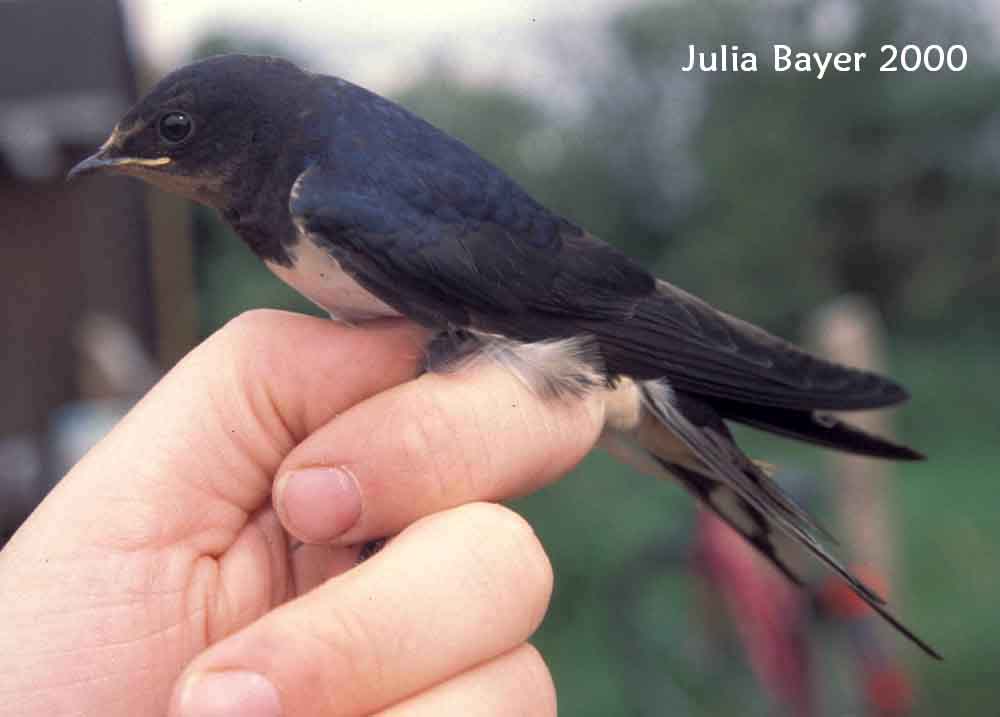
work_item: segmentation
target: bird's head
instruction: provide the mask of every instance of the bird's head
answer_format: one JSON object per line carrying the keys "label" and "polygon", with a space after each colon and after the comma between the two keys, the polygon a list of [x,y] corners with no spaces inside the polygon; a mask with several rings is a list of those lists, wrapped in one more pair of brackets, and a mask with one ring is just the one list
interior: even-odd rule
{"label": "bird's head", "polygon": [[296,98],[301,96],[300,89],[311,76],[288,61],[270,57],[238,55],[222,55],[191,64],[168,74],[122,117],[100,149],[70,170],[68,178],[97,171],[111,171],[137,177],[163,188],[224,211],[236,195],[255,190],[254,176],[276,169],[271,155],[281,148],[286,127],[298,114]]}

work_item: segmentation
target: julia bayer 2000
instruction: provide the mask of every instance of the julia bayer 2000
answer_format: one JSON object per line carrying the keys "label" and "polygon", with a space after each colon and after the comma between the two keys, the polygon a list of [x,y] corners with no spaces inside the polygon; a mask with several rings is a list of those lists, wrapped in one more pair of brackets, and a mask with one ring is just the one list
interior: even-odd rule
{"label": "julia bayer 2000", "polygon": [[[773,44],[772,67],[775,72],[795,71],[812,73],[817,79],[821,79],[829,72],[860,72],[862,63],[867,56],[867,52],[815,52],[793,51],[791,46],[783,44]],[[756,72],[758,68],[758,58],[755,52],[741,49],[736,45],[720,45],[717,50],[699,50],[694,44],[690,44],[687,62],[681,69],[686,72],[694,71],[713,72]]]}

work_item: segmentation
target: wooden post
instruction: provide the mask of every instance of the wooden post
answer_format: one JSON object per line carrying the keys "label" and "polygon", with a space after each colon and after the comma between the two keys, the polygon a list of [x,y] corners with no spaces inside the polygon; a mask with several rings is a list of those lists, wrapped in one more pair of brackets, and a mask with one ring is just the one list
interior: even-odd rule
{"label": "wooden post", "polygon": [[[837,519],[841,527],[838,531],[851,562],[873,568],[886,582],[886,588],[891,587],[894,570],[894,522],[889,497],[893,472],[892,463],[836,452],[829,452],[828,472],[835,480],[834,490]],[[881,320],[872,304],[859,296],[848,296],[830,303],[817,312],[810,328],[812,343],[820,354],[840,363],[880,372],[885,372],[886,360]],[[892,436],[891,419],[885,411],[843,414],[844,418],[865,429],[884,436]]]}

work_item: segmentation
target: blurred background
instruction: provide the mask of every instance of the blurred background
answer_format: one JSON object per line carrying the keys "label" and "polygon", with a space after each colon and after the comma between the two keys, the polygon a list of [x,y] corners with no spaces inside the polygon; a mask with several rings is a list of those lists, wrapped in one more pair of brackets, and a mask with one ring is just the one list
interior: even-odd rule
{"label": "blurred background", "polygon": [[[3,294],[0,423],[0,542],[70,464],[188,349],[240,311],[259,306],[312,310],[275,280],[210,213],[121,178],[99,177],[64,185],[64,171],[101,142],[136,95],[177,64],[226,50],[281,54],[315,71],[338,74],[401,102],[500,165],[545,203],[622,248],[669,280],[724,309],[846,361],[884,368],[907,384],[915,398],[898,412],[868,419],[930,455],[928,462],[901,466],[835,460],[825,453],[741,430],[740,439],[752,454],[782,467],[781,479],[842,538],[841,553],[890,593],[895,610],[948,658],[936,664],[858,611],[821,573],[807,592],[790,591],[676,488],[632,474],[603,455],[593,455],[566,480],[514,505],[530,519],[550,552],[558,578],[552,608],[535,641],[549,661],[566,715],[990,715],[1000,703],[1000,594],[998,480],[1000,473],[1000,371],[1000,2],[648,0],[385,2],[121,0],[7,0],[0,3],[0,290]],[[770,47],[779,42],[807,52],[867,51],[865,71],[827,74],[772,72]],[[966,47],[964,70],[878,72],[885,43]],[[706,51],[729,45],[758,52],[759,72],[682,72],[691,44]]]}

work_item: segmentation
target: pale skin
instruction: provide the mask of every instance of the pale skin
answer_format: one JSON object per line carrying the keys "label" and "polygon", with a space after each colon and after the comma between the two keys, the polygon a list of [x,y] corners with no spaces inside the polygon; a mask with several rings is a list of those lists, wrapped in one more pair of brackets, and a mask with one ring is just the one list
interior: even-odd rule
{"label": "pale skin", "polygon": [[[252,312],[234,321],[187,356],[50,494],[0,555],[0,713],[24,715],[117,715],[354,717],[362,715],[555,715],[557,698],[541,655],[527,641],[548,607],[552,569],[534,533],[521,517],[492,502],[533,491],[564,474],[595,444],[604,421],[601,401],[542,401],[498,366],[480,366],[456,375],[419,375],[426,333],[403,320],[384,321],[362,329],[280,312]],[[380,553],[357,566],[358,544],[387,535],[395,536]]]}

